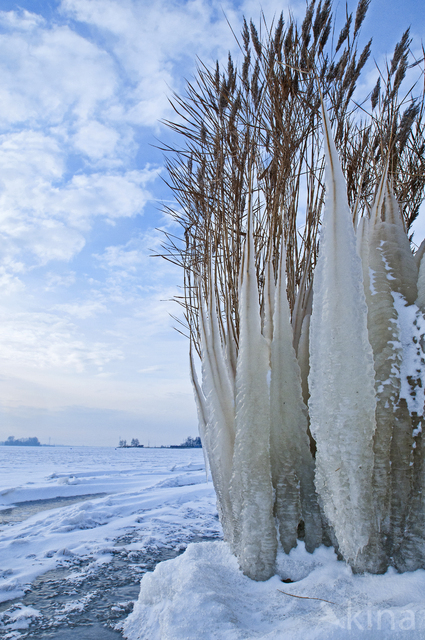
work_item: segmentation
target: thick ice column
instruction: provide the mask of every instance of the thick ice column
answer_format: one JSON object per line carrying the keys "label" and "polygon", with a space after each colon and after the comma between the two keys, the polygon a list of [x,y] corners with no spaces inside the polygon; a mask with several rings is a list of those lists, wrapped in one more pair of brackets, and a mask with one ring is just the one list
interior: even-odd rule
{"label": "thick ice column", "polygon": [[394,564],[399,571],[414,571],[420,568],[425,570],[425,449],[423,436],[422,432],[418,432],[415,438],[415,447],[413,451],[413,473],[412,494],[409,503],[409,511],[406,519],[405,530],[403,538],[399,548],[395,550],[394,557]]}
{"label": "thick ice column", "polygon": [[404,354],[402,372],[402,385],[401,394],[405,397],[411,417],[411,434],[413,442],[409,464],[412,463],[412,484],[408,507],[408,511],[403,530],[403,538],[399,547],[394,554],[395,566],[402,571],[425,568],[425,451],[423,430],[424,426],[424,400],[425,360],[424,348],[425,342],[425,319],[423,313],[423,301],[425,297],[425,263],[423,259],[420,264],[418,283],[418,297],[415,305],[405,306],[401,294],[394,294],[396,307],[399,311],[400,336],[404,349]]}
{"label": "thick ice column", "polygon": [[314,483],[314,462],[310,449],[306,406],[303,402],[300,369],[293,345],[293,332],[290,320],[290,313],[286,290],[285,251],[282,247],[278,281],[276,289],[273,322],[274,330],[271,345],[271,372],[270,395],[271,419],[271,458],[273,485],[275,490],[275,511],[279,525],[280,539],[284,550],[287,554],[297,543],[297,528],[301,517],[305,525],[305,543],[308,551],[312,551],[322,543],[321,518]]}
{"label": "thick ice column", "polygon": [[[385,263],[382,258],[381,247],[382,239],[376,224],[370,231],[368,262],[370,278],[369,287],[365,289],[368,308],[368,319],[369,339],[373,349],[376,386],[376,429],[374,439],[374,452],[375,458],[373,484],[379,526],[381,531],[389,533],[389,521],[391,493],[391,444],[396,420],[394,410],[399,398],[400,388],[400,371],[402,356],[396,313]],[[380,207],[379,191],[374,208]]]}
{"label": "thick ice column", "polygon": [[200,325],[202,356],[202,385],[205,398],[206,415],[208,422],[205,429],[208,457],[213,481],[217,497],[217,505],[225,539],[232,545],[234,530],[234,521],[229,490],[232,470],[232,462],[235,436],[233,390],[223,350],[216,312],[215,297],[212,293],[209,297],[209,307],[207,312],[201,290],[199,290],[200,310]]}
{"label": "thick ice column", "polygon": [[319,256],[315,272],[313,288],[314,293],[310,332],[310,373],[309,377],[311,430],[317,444],[316,465],[316,487],[323,501],[325,513],[335,532],[341,552],[346,560],[358,571],[366,568],[357,558],[361,550],[376,533],[371,487],[373,466],[373,437],[375,429],[375,401],[373,356],[367,333],[367,310],[364,293],[361,261],[356,250],[356,240],[346,194],[346,186],[333,140],[328,116],[323,108],[326,162],[326,199],[320,239]]}
{"label": "thick ice column", "polygon": [[270,464],[270,405],[267,378],[269,370],[269,347],[261,332],[260,308],[254,258],[254,247],[251,221],[249,221],[247,239],[245,244],[239,304],[240,330],[236,380],[236,434],[231,485],[231,496],[235,521],[234,547],[241,568],[246,575],[256,580],[266,580],[274,574],[277,545],[276,527],[273,515],[273,494]]}
{"label": "thick ice column", "polygon": [[377,405],[376,415],[374,488],[381,531],[387,536],[386,549],[391,556],[399,548],[403,536],[412,488],[413,472],[412,398],[417,392],[411,387],[416,373],[409,368],[410,353],[415,347],[412,334],[415,314],[412,304],[417,296],[417,266],[411,251],[398,205],[388,184],[386,172],[383,174],[372,211],[369,243],[369,264],[371,277],[369,290],[366,294],[369,311],[369,337],[374,352],[376,379]]}

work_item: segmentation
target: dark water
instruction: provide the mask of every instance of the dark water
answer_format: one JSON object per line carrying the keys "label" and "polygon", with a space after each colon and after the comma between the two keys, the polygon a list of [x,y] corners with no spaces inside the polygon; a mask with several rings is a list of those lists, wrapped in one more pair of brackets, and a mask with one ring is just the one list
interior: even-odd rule
{"label": "dark water", "polygon": [[0,510],[0,525],[20,522],[42,511],[67,506],[88,500],[103,497],[107,495],[106,493],[97,493],[77,496],[65,497],[59,497],[23,502],[14,503],[14,507]]}
{"label": "dark water", "polygon": [[[183,552],[185,548],[171,548],[153,549],[149,551],[128,551],[124,546],[138,541],[137,534],[129,534],[117,540],[112,551],[112,559],[102,565],[87,558],[83,561],[74,559],[65,560],[64,566],[44,574],[34,581],[29,592],[21,599],[0,604],[0,617],[3,611],[3,631],[0,624],[0,638],[12,630],[8,624],[8,615],[22,605],[36,609],[42,616],[33,619],[28,629],[19,629],[19,640],[25,638],[61,640],[110,640],[122,638],[120,631],[114,629],[115,625],[126,618],[132,610],[134,602],[138,597],[141,577],[148,571],[153,571],[158,562],[176,557]],[[193,542],[215,539],[196,537]]]}

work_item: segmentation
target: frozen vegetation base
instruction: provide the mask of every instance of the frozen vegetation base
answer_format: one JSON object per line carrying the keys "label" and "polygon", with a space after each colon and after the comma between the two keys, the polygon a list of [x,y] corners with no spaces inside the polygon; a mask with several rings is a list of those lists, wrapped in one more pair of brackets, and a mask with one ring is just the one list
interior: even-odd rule
{"label": "frozen vegetation base", "polygon": [[383,575],[354,575],[347,564],[338,560],[332,548],[321,546],[312,554],[307,553],[302,542],[287,555],[278,553],[278,574],[264,582],[256,582],[243,575],[226,543],[217,541],[191,544],[181,556],[158,564],[154,572],[143,575],[139,598],[124,625],[124,636],[129,640],[264,640],[345,640],[352,638],[374,640],[422,640],[425,636],[425,570],[420,570],[399,575],[392,567]]}
{"label": "frozen vegetation base", "polygon": [[[425,568],[425,461],[422,429],[425,418],[425,244],[413,255],[399,206],[392,190],[392,180],[386,163],[370,213],[365,211],[359,225],[349,206],[346,183],[334,141],[329,116],[322,102],[325,161],[325,201],[320,230],[320,248],[313,275],[306,291],[300,285],[292,314],[287,299],[286,247],[282,238],[278,252],[261,254],[267,243],[257,243],[264,230],[255,222],[262,201],[260,184],[249,185],[242,259],[231,279],[238,282],[237,324],[228,309],[230,302],[219,295],[221,284],[207,274],[221,273],[217,255],[210,257],[204,281],[199,277],[197,293],[202,383],[198,380],[193,360],[191,369],[201,435],[211,471],[224,536],[245,575],[260,582],[273,576],[278,540],[286,553],[296,546],[298,523],[304,521],[306,549],[310,552],[329,540],[356,573],[384,574],[390,565],[402,572]],[[259,277],[258,264],[264,261],[264,274]],[[294,331],[297,324],[302,328],[298,336]]]}

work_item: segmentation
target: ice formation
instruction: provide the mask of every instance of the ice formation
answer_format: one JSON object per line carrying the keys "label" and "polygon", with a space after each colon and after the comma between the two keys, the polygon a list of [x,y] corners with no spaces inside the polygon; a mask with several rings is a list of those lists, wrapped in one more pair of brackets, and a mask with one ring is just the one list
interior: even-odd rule
{"label": "ice formation", "polygon": [[348,207],[345,182],[331,133],[328,116],[324,110],[323,115],[325,135],[326,171],[326,199],[320,239],[319,257],[315,271],[313,309],[310,327],[310,372],[309,377],[311,430],[317,444],[316,465],[316,487],[323,501],[325,513],[334,530],[343,556],[357,569],[357,557],[374,533],[375,526],[374,509],[370,490],[373,468],[373,437],[375,429],[375,402],[373,356],[367,334],[367,309],[363,287],[362,265],[356,249],[356,242],[351,213]]}
{"label": "ice formation", "polygon": [[293,333],[290,321],[290,311],[286,291],[285,252],[282,248],[280,259],[278,281],[275,294],[274,329],[271,345],[271,380],[270,391],[271,413],[271,459],[273,483],[275,491],[275,511],[279,527],[280,541],[286,554],[297,544],[297,527],[302,517],[305,527],[305,540],[307,550],[312,551],[322,543],[322,525],[314,483],[314,462],[310,449],[308,430],[307,409],[303,401],[300,369],[293,345]]}
{"label": "ice formation", "polygon": [[251,203],[248,214],[248,228],[239,278],[239,333],[238,338],[227,300],[223,309],[214,291],[199,290],[199,312],[202,354],[202,386],[198,382],[192,358],[191,369],[201,433],[217,494],[219,512],[225,535],[246,576],[266,581],[274,572],[278,537],[284,552],[289,553],[303,530],[306,549],[312,551],[323,541],[333,544],[356,572],[384,573],[390,564],[401,571],[425,568],[425,467],[422,437],[425,373],[425,242],[413,256],[397,202],[392,191],[387,169],[383,172],[371,210],[360,213],[358,201],[353,216],[348,207],[346,187],[326,110],[323,106],[326,170],[326,201],[320,237],[319,256],[311,283],[302,277],[291,319],[286,290],[285,247],[282,239],[279,256],[265,262],[263,294],[257,277]]}
{"label": "ice formation", "polygon": [[239,348],[236,375],[236,409],[235,418],[236,432],[231,485],[231,497],[235,523],[234,548],[241,567],[245,574],[257,580],[266,580],[274,574],[277,545],[277,537],[273,514],[273,496],[270,461],[270,410],[267,378],[269,369],[269,349],[268,344],[261,331],[261,322],[259,298],[254,258],[254,245],[252,233],[252,225],[249,220],[243,262],[239,308],[240,325]]}
{"label": "ice formation", "polygon": [[[422,379],[424,381],[422,339],[423,333],[423,315],[414,303],[418,295],[418,265],[411,251],[400,212],[385,171],[380,182],[369,222],[365,221],[358,231],[358,246],[363,265],[365,291],[368,307],[368,324],[369,338],[374,355],[376,400],[376,430],[374,438],[374,464],[373,491],[379,527],[379,555],[376,548],[369,548],[369,554],[375,561],[374,569],[383,571],[389,563],[401,569],[423,567],[423,541],[418,544],[418,535],[411,532],[417,529],[417,519],[423,520],[423,509],[420,505],[423,484],[422,455],[420,437],[424,401]],[[419,554],[422,564],[416,562]],[[412,539],[417,542],[415,551]]]}
{"label": "ice formation", "polygon": [[201,306],[200,318],[202,353],[202,391],[195,386],[198,407],[205,407],[206,423],[203,429],[211,472],[217,495],[217,501],[220,517],[223,527],[225,539],[232,543],[234,532],[234,524],[232,506],[229,493],[235,433],[234,420],[234,400],[233,389],[225,356],[217,318],[215,295],[210,291],[208,313],[203,301],[202,292],[200,292]]}

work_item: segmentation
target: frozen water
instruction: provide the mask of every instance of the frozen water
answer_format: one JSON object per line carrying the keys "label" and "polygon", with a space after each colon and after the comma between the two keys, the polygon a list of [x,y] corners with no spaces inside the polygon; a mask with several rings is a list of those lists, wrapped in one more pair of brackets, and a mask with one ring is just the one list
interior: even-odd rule
{"label": "frozen water", "polygon": [[374,531],[374,511],[370,489],[373,469],[373,436],[375,428],[375,382],[373,356],[367,329],[367,309],[364,292],[362,263],[356,249],[356,240],[346,194],[346,187],[332,135],[328,115],[324,112],[326,167],[326,196],[318,259],[313,282],[313,308],[310,325],[310,367],[309,382],[310,396],[309,407],[312,433],[317,442],[316,467],[316,486],[323,502],[325,513],[334,530],[343,556],[355,565],[360,551],[368,542]]}
{"label": "frozen water", "polygon": [[211,294],[208,301],[208,309],[203,297],[200,286],[199,290],[200,304],[200,326],[202,353],[202,391],[197,387],[192,364],[192,377],[198,409],[198,414],[204,407],[204,428],[201,420],[201,429],[205,441],[209,464],[217,495],[218,508],[226,539],[231,541],[233,537],[234,524],[229,489],[231,474],[234,440],[234,389],[230,374],[230,364],[226,361],[217,317],[215,297]]}
{"label": "frozen water", "polygon": [[77,636],[79,640],[94,639],[120,638],[119,624],[132,610],[134,600],[138,598],[140,578],[148,571],[153,571],[157,563],[179,555],[185,548],[184,544],[160,549],[132,550],[132,546],[137,546],[138,533],[128,534],[117,540],[111,552],[111,558],[106,562],[98,562],[69,557],[67,565],[48,572],[35,580],[27,594],[18,600],[0,605],[0,638],[3,630],[7,635],[18,628],[23,639],[29,632],[31,638],[52,638],[52,640],[73,640]]}
{"label": "frozen water", "polygon": [[321,520],[314,483],[314,462],[310,450],[308,431],[307,411],[302,398],[301,374],[293,345],[293,333],[290,321],[290,312],[286,291],[285,252],[282,250],[275,302],[273,338],[271,344],[271,376],[270,395],[271,417],[271,463],[273,483],[275,491],[275,514],[279,523],[279,535],[283,547],[286,552],[297,545],[297,528],[302,515],[305,527],[305,539],[308,550],[312,551],[322,543],[322,531]]}
{"label": "frozen water", "polygon": [[15,522],[20,522],[40,512],[65,506],[69,506],[80,502],[105,496],[105,493],[91,494],[81,496],[59,497],[21,502],[16,502],[14,506],[8,507],[3,507],[0,511],[0,525]]}
{"label": "frozen water", "polygon": [[273,493],[270,460],[270,402],[267,378],[270,366],[269,344],[261,332],[261,321],[258,288],[254,258],[254,247],[251,222],[249,227],[245,246],[239,303],[240,333],[236,377],[236,409],[235,418],[236,432],[230,493],[235,520],[234,548],[241,567],[246,574],[256,580],[264,580],[273,575],[277,544],[276,528],[273,516]]}
{"label": "frozen water", "polygon": [[[40,509],[22,521],[3,523],[0,527],[0,603],[0,635],[11,638],[32,637],[73,638],[64,630],[68,626],[80,628],[78,638],[113,638],[121,635],[111,627],[128,614],[138,593],[140,577],[160,560],[179,554],[190,540],[221,536],[212,484],[206,482],[203,455],[201,449],[177,449],[41,448],[28,452],[27,448],[0,447],[2,469],[0,501],[3,507],[3,519],[17,508],[21,496],[25,496],[27,508]],[[87,496],[96,487],[105,497]],[[63,491],[72,491],[72,496],[64,497]],[[59,506],[63,500],[74,502]],[[105,624],[112,628],[103,633]],[[27,627],[15,628],[18,623]]]}

